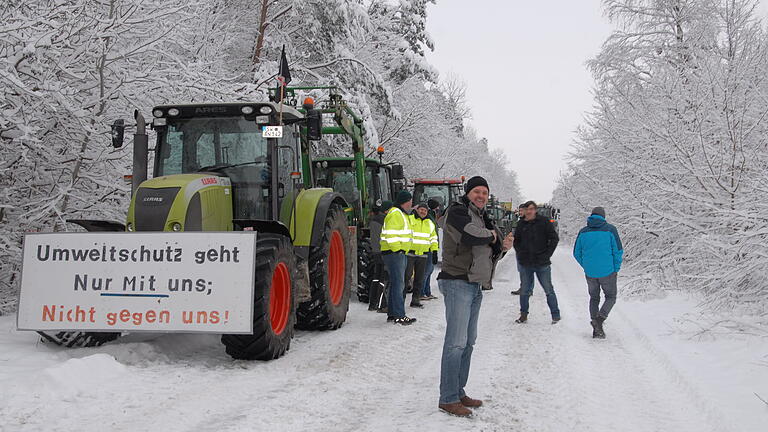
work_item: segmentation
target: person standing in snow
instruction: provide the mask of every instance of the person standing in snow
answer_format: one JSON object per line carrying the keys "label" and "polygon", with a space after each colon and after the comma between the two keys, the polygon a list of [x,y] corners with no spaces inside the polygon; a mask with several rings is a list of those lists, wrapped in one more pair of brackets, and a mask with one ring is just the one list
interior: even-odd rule
{"label": "person standing in snow", "polygon": [[371,271],[371,283],[369,289],[369,310],[373,311],[384,312],[387,310],[387,298],[385,290],[386,285],[385,280],[386,273],[384,263],[382,259],[380,243],[382,229],[384,224],[384,220],[386,213],[392,206],[392,201],[385,201],[380,205],[375,205],[372,209],[372,216],[369,225],[370,229],[372,270]]}
{"label": "person standing in snow", "polygon": [[410,306],[414,308],[424,308],[421,302],[422,292],[427,262],[431,262],[431,252],[437,250],[437,243],[435,227],[432,221],[428,216],[428,207],[426,203],[419,203],[409,217],[413,237],[412,240],[411,248],[407,255],[408,260],[405,275],[406,285],[410,286],[412,293],[412,298]]}
{"label": "person standing in snow", "polygon": [[409,325],[416,322],[416,318],[411,318],[405,315],[404,296],[404,284],[407,261],[406,253],[411,249],[413,235],[408,214],[412,207],[412,196],[407,190],[402,190],[397,194],[395,205],[387,212],[382,229],[380,243],[382,258],[386,266],[389,277],[388,316],[387,321],[403,325]]}
{"label": "person standing in snow", "polygon": [[428,217],[432,222],[435,228],[432,241],[434,242],[435,246],[432,250],[427,258],[428,259],[425,274],[421,300],[430,300],[438,298],[431,293],[431,276],[438,261],[437,248],[439,248],[439,241],[437,231],[437,224],[438,212],[440,204],[436,199],[430,199],[426,202],[429,208]]}
{"label": "person standing in snow", "polygon": [[444,229],[442,270],[438,275],[438,285],[445,302],[446,330],[441,365],[439,409],[453,415],[467,417],[472,415],[470,408],[479,408],[484,402],[467,396],[464,389],[468,378],[473,347],[476,340],[478,318],[483,295],[481,286],[490,284],[493,274],[494,265],[512,245],[511,235],[502,241],[501,232],[494,224],[484,210],[489,197],[489,186],[484,178],[478,176],[470,178],[465,187],[465,195],[455,202],[451,203],[446,212]]}
{"label": "person standing in snow", "polygon": [[[593,338],[605,338],[603,324],[615,304],[617,295],[617,277],[621,267],[624,252],[622,243],[617,229],[606,221],[604,207],[595,207],[587,220],[587,226],[580,230],[575,243],[573,253],[574,257],[584,270],[590,298],[590,322],[593,328]],[[601,289],[605,297],[604,304],[600,308],[600,293]]]}
{"label": "person standing in snow", "polygon": [[551,314],[552,324],[559,322],[561,317],[556,294],[551,279],[551,257],[556,250],[559,238],[553,224],[545,217],[537,213],[537,206],[535,202],[529,201],[523,204],[523,212],[524,218],[519,221],[514,233],[514,246],[516,253],[521,280],[522,290],[520,294],[520,317],[515,321],[520,324],[527,322],[529,310],[529,302],[534,286],[534,276],[536,276],[545,292],[548,306]]}

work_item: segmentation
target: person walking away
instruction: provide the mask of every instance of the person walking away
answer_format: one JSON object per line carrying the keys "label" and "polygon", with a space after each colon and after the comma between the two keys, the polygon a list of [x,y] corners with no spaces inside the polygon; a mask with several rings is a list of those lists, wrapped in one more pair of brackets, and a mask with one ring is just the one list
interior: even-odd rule
{"label": "person walking away", "polygon": [[[617,229],[606,221],[606,215],[603,207],[595,207],[587,220],[587,226],[580,230],[574,245],[573,255],[584,270],[590,298],[589,310],[593,332],[593,338],[606,338],[603,325],[609,314],[615,304],[617,295],[617,279],[621,266],[624,252],[622,243]],[[600,307],[600,295],[601,289],[605,297],[602,307]]]}
{"label": "person walking away", "polygon": [[520,220],[514,234],[514,242],[521,279],[522,291],[520,295],[520,316],[515,322],[522,323],[527,322],[529,311],[529,300],[533,292],[535,275],[546,294],[546,299],[551,315],[553,325],[559,322],[561,318],[556,295],[551,279],[551,257],[556,250],[559,239],[558,235],[552,223],[545,217],[537,214],[537,206],[535,202],[529,201],[524,204],[524,218]]}
{"label": "person walking away", "polygon": [[386,279],[386,273],[384,263],[382,259],[380,242],[382,230],[386,213],[392,206],[392,201],[385,201],[380,205],[375,205],[372,209],[372,216],[369,225],[370,233],[371,255],[372,264],[371,275],[371,283],[369,289],[369,311],[387,312]]}
{"label": "person walking away", "polygon": [[416,308],[423,308],[421,301],[425,273],[427,262],[431,262],[432,238],[432,233],[435,231],[433,222],[428,217],[428,206],[424,203],[419,203],[410,217],[411,228],[413,233],[412,245],[408,255],[408,262],[405,276],[407,280],[412,278],[412,298],[410,306]]}
{"label": "person walking away", "polygon": [[424,283],[421,300],[421,301],[436,299],[438,298],[431,293],[431,276],[437,263],[438,259],[439,240],[437,230],[437,217],[440,204],[436,199],[429,199],[427,203],[429,210],[427,217],[431,220],[435,228],[430,239],[431,243],[430,251],[427,256],[427,265],[425,271]]}
{"label": "person walking away", "polygon": [[412,196],[407,190],[401,190],[397,195],[394,206],[387,212],[382,229],[380,242],[382,258],[386,267],[389,278],[388,313],[387,321],[403,325],[409,325],[417,320],[406,316],[404,304],[404,281],[407,262],[406,253],[411,249],[412,233],[408,213],[412,206]]}
{"label": "person walking away", "polygon": [[483,295],[481,287],[491,282],[494,263],[500,259],[505,251],[512,247],[512,239],[510,235],[502,241],[501,232],[493,223],[484,210],[488,200],[489,190],[487,181],[479,176],[470,178],[465,187],[465,195],[449,206],[446,212],[444,229],[442,270],[438,275],[438,285],[445,304],[446,329],[441,362],[439,409],[453,415],[467,417],[472,415],[470,408],[479,408],[484,402],[469,397],[464,390],[468,380],[473,349],[477,336],[478,318]]}

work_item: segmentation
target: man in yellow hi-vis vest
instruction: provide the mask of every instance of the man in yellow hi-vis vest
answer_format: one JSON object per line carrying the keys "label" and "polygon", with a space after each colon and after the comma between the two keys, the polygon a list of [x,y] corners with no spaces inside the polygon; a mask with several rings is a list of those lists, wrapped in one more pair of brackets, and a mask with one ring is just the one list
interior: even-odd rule
{"label": "man in yellow hi-vis vest", "polygon": [[382,258],[387,268],[390,282],[388,304],[388,316],[387,321],[403,325],[409,325],[417,320],[414,318],[410,318],[405,315],[404,300],[404,281],[407,262],[406,253],[411,249],[413,237],[408,214],[412,206],[412,196],[407,190],[401,190],[396,197],[395,206],[388,211],[383,224],[380,243]]}
{"label": "man in yellow hi-vis vest", "polygon": [[427,259],[431,260],[431,251],[436,251],[438,246],[436,229],[434,224],[428,216],[428,206],[424,203],[419,203],[410,217],[411,228],[413,232],[413,237],[412,246],[408,254],[408,261],[405,274],[406,280],[406,285],[412,289],[412,298],[410,306],[416,308],[423,308],[421,301],[422,290],[424,285],[425,272],[427,264]]}

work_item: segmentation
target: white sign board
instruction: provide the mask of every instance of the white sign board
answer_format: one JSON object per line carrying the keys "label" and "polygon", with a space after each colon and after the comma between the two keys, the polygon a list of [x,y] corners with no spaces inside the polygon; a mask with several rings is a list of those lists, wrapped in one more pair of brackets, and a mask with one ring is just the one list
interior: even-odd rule
{"label": "white sign board", "polygon": [[17,324],[20,330],[58,330],[240,333],[252,334],[253,297],[256,232],[114,233],[51,233],[27,234],[24,239],[23,262]]}
{"label": "white sign board", "polygon": [[262,132],[263,138],[283,138],[283,126],[264,126]]}

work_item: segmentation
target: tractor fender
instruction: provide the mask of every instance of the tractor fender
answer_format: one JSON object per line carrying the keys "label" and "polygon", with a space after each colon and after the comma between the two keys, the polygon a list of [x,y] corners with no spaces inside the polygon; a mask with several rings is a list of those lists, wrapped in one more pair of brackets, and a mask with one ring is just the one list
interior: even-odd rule
{"label": "tractor fender", "polygon": [[119,222],[100,220],[78,219],[67,219],[67,222],[78,225],[90,232],[118,232],[125,231],[125,225]]}
{"label": "tractor fender", "polygon": [[312,233],[310,245],[315,246],[320,243],[323,233],[328,212],[332,204],[337,204],[345,209],[348,205],[341,194],[334,192],[329,192],[321,197],[317,204],[314,217],[314,222],[312,228]]}
{"label": "tractor fender", "polygon": [[250,228],[259,233],[271,233],[284,236],[289,239],[291,239],[289,230],[281,221],[265,220],[237,219],[233,219],[233,224],[243,230]]}
{"label": "tractor fender", "polygon": [[331,205],[336,203],[343,207],[348,206],[343,197],[329,188],[312,188],[301,191],[296,198],[291,215],[292,215],[288,228],[291,234],[295,248],[301,254],[302,251],[308,251],[309,247],[319,244],[323,232],[326,216]]}

